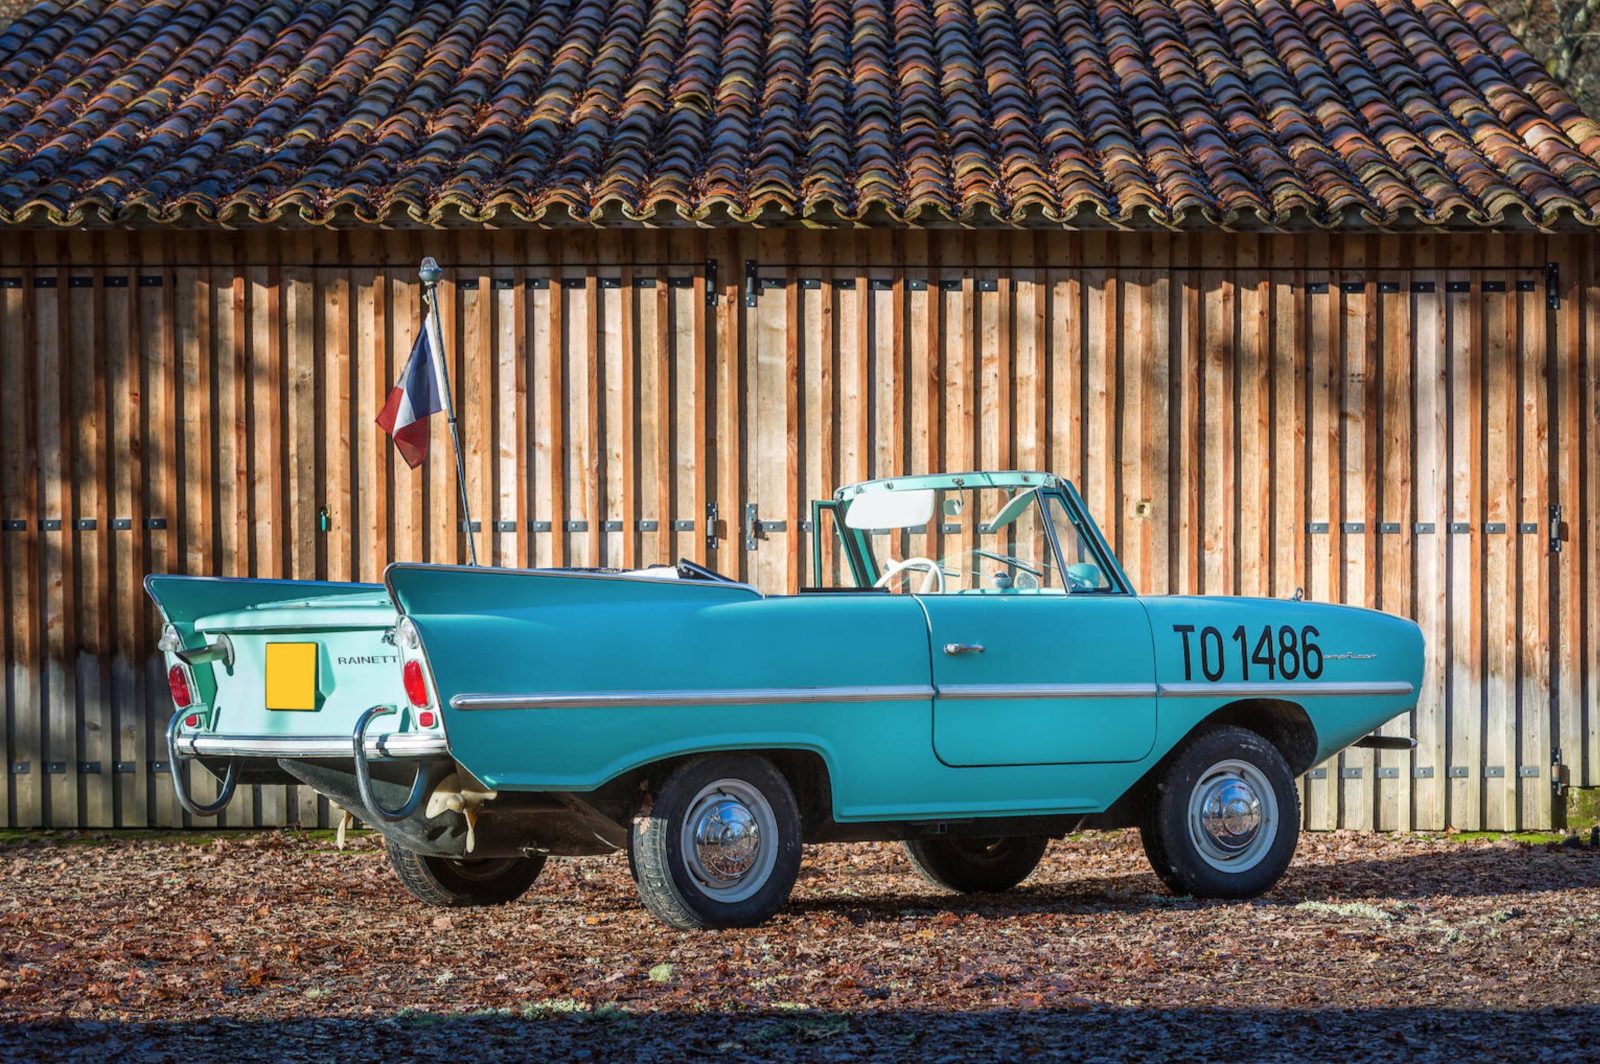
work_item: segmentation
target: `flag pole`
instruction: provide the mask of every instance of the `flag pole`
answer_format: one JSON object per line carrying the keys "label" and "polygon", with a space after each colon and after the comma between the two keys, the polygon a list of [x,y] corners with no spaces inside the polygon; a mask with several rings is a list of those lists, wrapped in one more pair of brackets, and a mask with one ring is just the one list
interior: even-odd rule
{"label": "flag pole", "polygon": [[428,306],[425,326],[430,332],[430,348],[436,379],[440,384],[455,455],[458,478],[458,486],[472,566],[478,565],[465,473],[464,458],[450,384],[444,358],[444,350],[438,310],[437,285],[444,272],[432,256],[423,258],[419,271]]}

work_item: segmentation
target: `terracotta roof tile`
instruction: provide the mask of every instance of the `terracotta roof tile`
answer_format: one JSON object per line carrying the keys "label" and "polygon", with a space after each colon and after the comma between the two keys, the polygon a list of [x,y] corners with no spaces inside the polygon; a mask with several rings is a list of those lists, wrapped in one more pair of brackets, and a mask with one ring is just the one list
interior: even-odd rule
{"label": "terracotta roof tile", "polygon": [[182,0],[44,0],[0,33],[0,224],[178,222],[360,224],[765,222],[1279,227],[1533,224],[1548,227],[1600,224],[1600,125],[1582,113],[1480,0]]}

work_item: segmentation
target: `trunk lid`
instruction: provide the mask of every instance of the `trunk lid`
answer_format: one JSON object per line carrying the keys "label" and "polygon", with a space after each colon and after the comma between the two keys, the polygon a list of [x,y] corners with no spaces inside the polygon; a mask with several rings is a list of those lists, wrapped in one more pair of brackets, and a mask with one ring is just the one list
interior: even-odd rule
{"label": "trunk lid", "polygon": [[[227,639],[233,660],[190,664],[196,703],[186,711],[200,717],[200,726],[184,731],[239,736],[348,736],[361,712],[376,703],[397,705],[403,712],[377,720],[369,733],[376,735],[411,729],[403,687],[401,656],[392,639],[397,614],[383,585],[318,582],[151,576],[145,585],[170,628],[165,637],[188,651]],[[165,651],[168,668],[179,661],[174,647]]]}

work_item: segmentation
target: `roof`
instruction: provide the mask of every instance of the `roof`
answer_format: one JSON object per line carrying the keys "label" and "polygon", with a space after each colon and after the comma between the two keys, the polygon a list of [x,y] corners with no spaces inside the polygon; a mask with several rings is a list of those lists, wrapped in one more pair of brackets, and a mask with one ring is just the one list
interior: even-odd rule
{"label": "roof", "polygon": [[1437,225],[1600,226],[1600,125],[1582,113],[1481,0],[612,0],[79,0],[44,0],[0,33],[0,224],[276,224],[759,223],[1298,228]]}

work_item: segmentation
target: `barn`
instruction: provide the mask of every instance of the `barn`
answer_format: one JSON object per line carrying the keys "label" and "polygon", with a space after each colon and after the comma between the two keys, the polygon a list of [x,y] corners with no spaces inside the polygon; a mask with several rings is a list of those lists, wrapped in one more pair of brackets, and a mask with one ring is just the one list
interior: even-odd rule
{"label": "barn", "polygon": [[[170,710],[141,579],[149,571],[373,581],[391,559],[463,562],[469,533],[492,565],[631,565],[688,556],[782,594],[813,580],[809,500],[863,477],[971,467],[1048,468],[1080,486],[1141,592],[1285,595],[1355,603],[1416,617],[1432,647],[1421,704],[1387,730],[1418,737],[1413,753],[1350,751],[1304,779],[1308,828],[1545,828],[1562,822],[1566,787],[1600,787],[1600,460],[1600,132],[1479,0],[42,0],[0,30],[0,589],[7,775],[0,816],[8,826],[179,826],[160,737]],[[420,470],[403,464],[373,421],[419,327],[421,257],[443,263],[444,333],[463,422],[472,526],[463,525],[444,426]],[[273,786],[234,803],[224,824],[329,823],[314,794]]]}

